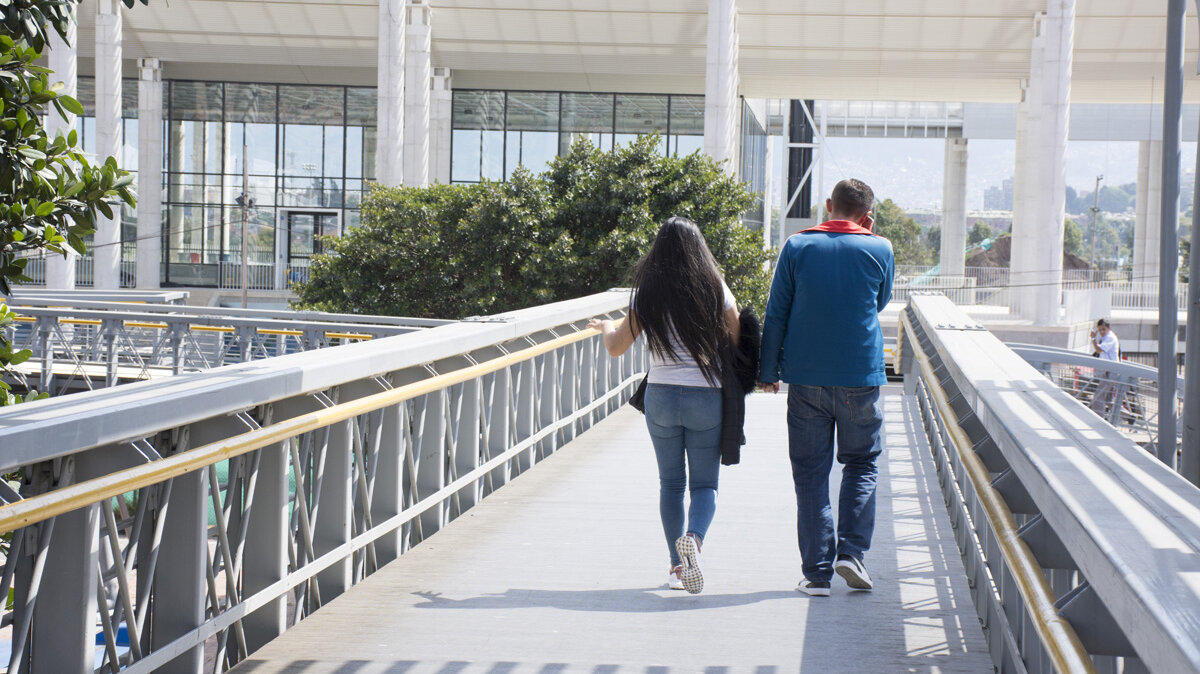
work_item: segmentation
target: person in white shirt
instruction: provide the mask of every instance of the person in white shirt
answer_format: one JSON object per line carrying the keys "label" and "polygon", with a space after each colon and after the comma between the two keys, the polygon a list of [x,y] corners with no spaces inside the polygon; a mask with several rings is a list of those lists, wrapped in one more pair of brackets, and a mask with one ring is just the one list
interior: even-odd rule
{"label": "person in white shirt", "polygon": [[[1091,344],[1094,356],[1101,359],[1116,362],[1120,360],[1120,353],[1119,340],[1113,331],[1110,322],[1106,319],[1100,318],[1090,334]],[[1102,380],[1096,392],[1090,408],[1105,418],[1109,420],[1108,408],[1110,403],[1116,404],[1119,408],[1122,391],[1116,383],[1110,380]]]}

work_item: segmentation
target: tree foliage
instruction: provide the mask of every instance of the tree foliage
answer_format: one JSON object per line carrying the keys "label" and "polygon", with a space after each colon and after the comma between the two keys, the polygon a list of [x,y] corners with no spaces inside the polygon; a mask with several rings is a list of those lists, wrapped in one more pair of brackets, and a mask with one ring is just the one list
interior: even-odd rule
{"label": "tree foliage", "polygon": [[[65,255],[68,248],[83,254],[85,237],[93,232],[97,213],[111,217],[120,200],[133,206],[132,176],[120,169],[112,157],[93,165],[79,152],[77,133],[50,136],[43,124],[43,114],[83,114],[82,106],[74,99],[61,94],[62,83],[53,81],[51,70],[35,64],[46,48],[50,29],[65,37],[75,12],[75,0],[0,0],[0,196],[0,290],[7,294],[11,283],[25,281],[26,253],[43,249],[52,254]],[[12,312],[0,304],[0,372],[30,357],[27,350],[13,352],[3,328],[13,320]],[[0,380],[0,406],[16,401],[7,384]],[[122,0],[131,7],[135,0]]]}
{"label": "tree foliage", "polygon": [[967,239],[968,246],[975,246],[980,244],[986,240],[995,238],[996,235],[993,227],[983,220],[976,220],[968,234]]}
{"label": "tree foliage", "polygon": [[873,212],[875,233],[889,240],[893,248],[896,264],[925,266],[935,264],[936,254],[929,246],[919,224],[904,212],[902,208],[890,199],[876,202]]}
{"label": "tree foliage", "polygon": [[689,217],[700,226],[739,303],[763,308],[769,286],[769,251],[763,250],[759,235],[739,225],[741,216],[753,199],[742,183],[724,173],[719,164],[698,153],[683,157],[663,157],[658,136],[647,136],[609,153],[580,140],[539,175],[519,167],[506,182],[408,188],[374,187],[362,204],[362,224],[341,237],[324,239],[326,253],[313,258],[309,280],[296,288],[299,307],[336,311],[447,318],[496,313],[576,297],[628,284],[632,264],[647,250],[662,221],[673,214]]}
{"label": "tree foliage", "polygon": [[1064,222],[1064,252],[1078,256],[1084,256],[1083,234],[1081,229],[1075,221],[1070,218],[1066,218]]}

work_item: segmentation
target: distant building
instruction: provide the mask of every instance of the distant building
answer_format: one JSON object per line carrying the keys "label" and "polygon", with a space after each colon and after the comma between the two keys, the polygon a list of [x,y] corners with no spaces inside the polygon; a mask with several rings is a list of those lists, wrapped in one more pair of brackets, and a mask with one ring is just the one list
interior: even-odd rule
{"label": "distant building", "polygon": [[995,186],[987,188],[984,193],[984,210],[991,211],[1011,211],[1013,207],[1013,194],[1014,192],[1013,179],[1009,178],[1004,180],[1000,186]]}

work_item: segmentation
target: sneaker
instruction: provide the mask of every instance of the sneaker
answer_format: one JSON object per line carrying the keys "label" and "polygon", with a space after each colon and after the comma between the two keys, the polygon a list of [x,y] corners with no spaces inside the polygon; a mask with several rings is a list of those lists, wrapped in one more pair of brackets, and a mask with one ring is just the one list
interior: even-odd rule
{"label": "sneaker", "polygon": [[682,578],[682,566],[676,566],[670,569],[668,577],[668,589],[673,590],[683,590],[684,586]]}
{"label": "sneaker", "polygon": [[828,581],[817,581],[803,580],[796,588],[797,591],[816,597],[828,597],[831,593],[831,583]]}
{"label": "sneaker", "polygon": [[849,554],[838,554],[833,568],[847,583],[850,588],[858,590],[873,590],[873,582],[861,560]]}
{"label": "sneaker", "polygon": [[688,534],[676,540],[676,549],[682,562],[681,578],[685,590],[692,594],[699,594],[703,589],[704,582],[700,562],[700,545],[696,535]]}

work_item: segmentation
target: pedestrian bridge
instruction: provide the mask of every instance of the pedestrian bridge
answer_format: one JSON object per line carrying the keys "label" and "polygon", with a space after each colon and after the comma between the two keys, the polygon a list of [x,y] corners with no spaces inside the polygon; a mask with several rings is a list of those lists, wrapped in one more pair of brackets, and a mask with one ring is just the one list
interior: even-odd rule
{"label": "pedestrian bridge", "polygon": [[0,590],[13,597],[3,620],[10,672],[154,671],[323,672],[669,672],[707,671],[1200,672],[1200,491],[937,295],[914,295],[902,315],[894,368],[904,381],[885,390],[887,445],[882,461],[875,547],[867,558],[877,590],[810,599],[791,590],[799,578],[782,396],[752,395],[742,465],[724,469],[717,517],[705,550],[706,592],[696,596],[664,590],[666,563],[656,511],[656,474],[641,418],[623,405],[645,366],[644,349],[610,359],[585,320],[624,311],[627,294],[615,291],[564,303],[51,399],[0,411],[0,470],[21,472],[19,488],[1,486],[0,530],[10,532]]}

